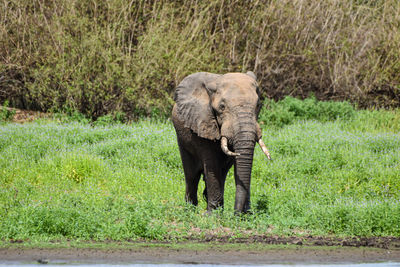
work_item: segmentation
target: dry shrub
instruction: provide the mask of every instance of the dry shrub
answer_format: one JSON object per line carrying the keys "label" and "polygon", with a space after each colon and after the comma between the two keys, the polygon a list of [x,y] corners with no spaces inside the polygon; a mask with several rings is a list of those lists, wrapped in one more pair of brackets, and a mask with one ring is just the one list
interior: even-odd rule
{"label": "dry shrub", "polygon": [[396,0],[359,1],[321,0],[260,0],[246,1],[222,0],[204,1],[188,0],[174,1],[128,0],[103,1],[95,0],[13,0],[1,0],[0,8],[0,101],[9,100],[11,105],[24,108],[43,110],[76,110],[93,117],[115,112],[124,112],[131,116],[154,114],[167,114],[171,107],[173,89],[185,75],[198,71],[224,72],[253,70],[258,76],[265,95],[274,98],[290,95],[305,97],[312,92],[320,99],[348,99],[362,106],[399,106],[400,71],[400,3]]}

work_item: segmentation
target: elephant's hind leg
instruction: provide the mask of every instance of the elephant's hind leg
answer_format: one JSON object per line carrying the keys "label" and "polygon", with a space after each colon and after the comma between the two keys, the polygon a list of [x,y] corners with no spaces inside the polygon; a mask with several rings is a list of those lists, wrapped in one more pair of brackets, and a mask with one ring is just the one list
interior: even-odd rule
{"label": "elephant's hind leg", "polygon": [[187,202],[197,206],[198,202],[197,191],[200,178],[202,171],[201,166],[197,160],[188,152],[184,148],[180,147],[180,152],[184,171],[186,186],[186,191],[185,198]]}

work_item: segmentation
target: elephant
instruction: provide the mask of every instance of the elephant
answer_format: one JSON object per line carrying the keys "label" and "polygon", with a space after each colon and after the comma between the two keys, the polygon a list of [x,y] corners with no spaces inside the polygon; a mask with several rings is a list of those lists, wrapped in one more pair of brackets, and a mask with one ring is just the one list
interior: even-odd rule
{"label": "elephant", "polygon": [[175,129],[184,172],[186,189],[185,198],[187,202],[197,206],[198,202],[197,194],[198,184],[202,174],[205,182],[205,189],[203,194],[207,202],[207,214],[218,208],[223,208],[224,202],[224,187],[227,174],[233,164],[236,188],[235,203],[234,207],[235,213],[247,213],[250,209],[250,181],[255,143],[258,142],[266,156],[270,159],[270,154],[262,139],[261,129],[257,121],[258,115],[261,107],[260,94],[254,72],[217,74],[202,72],[198,72],[185,77],[176,88],[174,98],[175,102],[172,112],[172,121]]}

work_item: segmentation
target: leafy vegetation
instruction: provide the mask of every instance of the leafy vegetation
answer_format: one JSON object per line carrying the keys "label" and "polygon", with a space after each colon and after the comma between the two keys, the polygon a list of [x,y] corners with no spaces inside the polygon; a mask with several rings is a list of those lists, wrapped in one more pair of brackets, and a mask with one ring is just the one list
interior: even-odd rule
{"label": "leafy vegetation", "polygon": [[6,100],[3,105],[4,106],[0,106],[0,121],[8,121],[12,120],[13,116],[15,115],[15,111],[8,108],[9,102]]}
{"label": "leafy vegetation", "polygon": [[[189,238],[203,238],[208,235],[230,235],[234,237],[263,233],[355,236],[400,236],[400,111],[356,111],[348,103],[319,102],[312,98],[302,102],[291,98],[267,103],[260,115],[265,139],[274,160],[269,162],[257,147],[253,166],[252,185],[253,213],[245,216],[235,216],[233,210],[235,188],[232,170],[227,180],[224,211],[217,211],[211,216],[204,216],[206,204],[202,197],[197,208],[184,203],[184,179],[174,131],[171,122],[145,120],[129,125],[118,123],[106,124],[107,118],[97,125],[90,125],[78,116],[78,121],[54,120],[23,124],[3,123],[0,130],[0,240],[15,240],[128,240],[142,239],[159,240],[175,240]],[[290,116],[290,121],[272,120]],[[199,192],[200,196],[205,184],[201,181]]]}
{"label": "leafy vegetation", "polygon": [[337,119],[341,119],[347,121],[354,118],[356,112],[353,106],[347,102],[340,102],[328,101],[330,102],[319,101],[314,97],[307,98],[304,101],[288,96],[281,101],[277,102],[270,100],[266,100],[267,108],[262,109],[259,116],[261,122],[267,125],[281,127],[285,125],[291,124],[296,121],[303,120],[316,120],[322,122],[333,121]]}
{"label": "leafy vegetation", "polygon": [[222,73],[234,71],[243,72],[251,70],[257,74],[264,95],[277,100],[286,95],[307,97],[312,91],[318,99],[347,99],[362,106],[399,107],[400,69],[400,32],[398,20],[400,9],[400,2],[396,0],[358,1],[307,0],[303,1],[233,1],[219,0],[205,1],[185,0],[181,1],[127,0],[104,1],[98,0],[57,0],[51,1],[33,0],[2,0],[0,6],[0,101],[9,100],[10,106],[43,111],[77,111],[92,119],[119,112],[130,118],[146,115],[165,116],[171,110],[173,90],[185,75],[198,71],[205,71]]}

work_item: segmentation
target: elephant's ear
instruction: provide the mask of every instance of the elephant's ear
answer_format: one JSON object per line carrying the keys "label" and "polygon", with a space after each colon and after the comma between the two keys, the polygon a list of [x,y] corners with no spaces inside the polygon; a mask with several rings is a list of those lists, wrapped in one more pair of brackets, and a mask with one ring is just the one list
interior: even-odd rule
{"label": "elephant's ear", "polygon": [[[256,114],[258,118],[258,115],[262,107],[262,99],[261,101],[262,95],[260,89],[257,83],[257,81],[256,82],[256,92],[259,98],[259,100],[257,104],[256,110]],[[246,74],[251,77],[255,80],[256,80],[258,79],[257,78],[254,72],[250,71],[249,70]]]}
{"label": "elephant's ear", "polygon": [[250,71],[249,70],[246,74],[251,77],[255,80],[257,80],[257,78],[254,72]]}
{"label": "elephant's ear", "polygon": [[210,98],[209,96],[210,90],[207,90],[207,85],[211,85],[216,78],[220,77],[220,75],[202,72],[200,73],[196,73],[188,76],[180,83],[176,89],[174,98],[177,108],[177,114],[180,120],[184,122],[185,127],[188,127],[200,137],[212,140],[220,140],[220,134],[219,127],[210,104]]}

